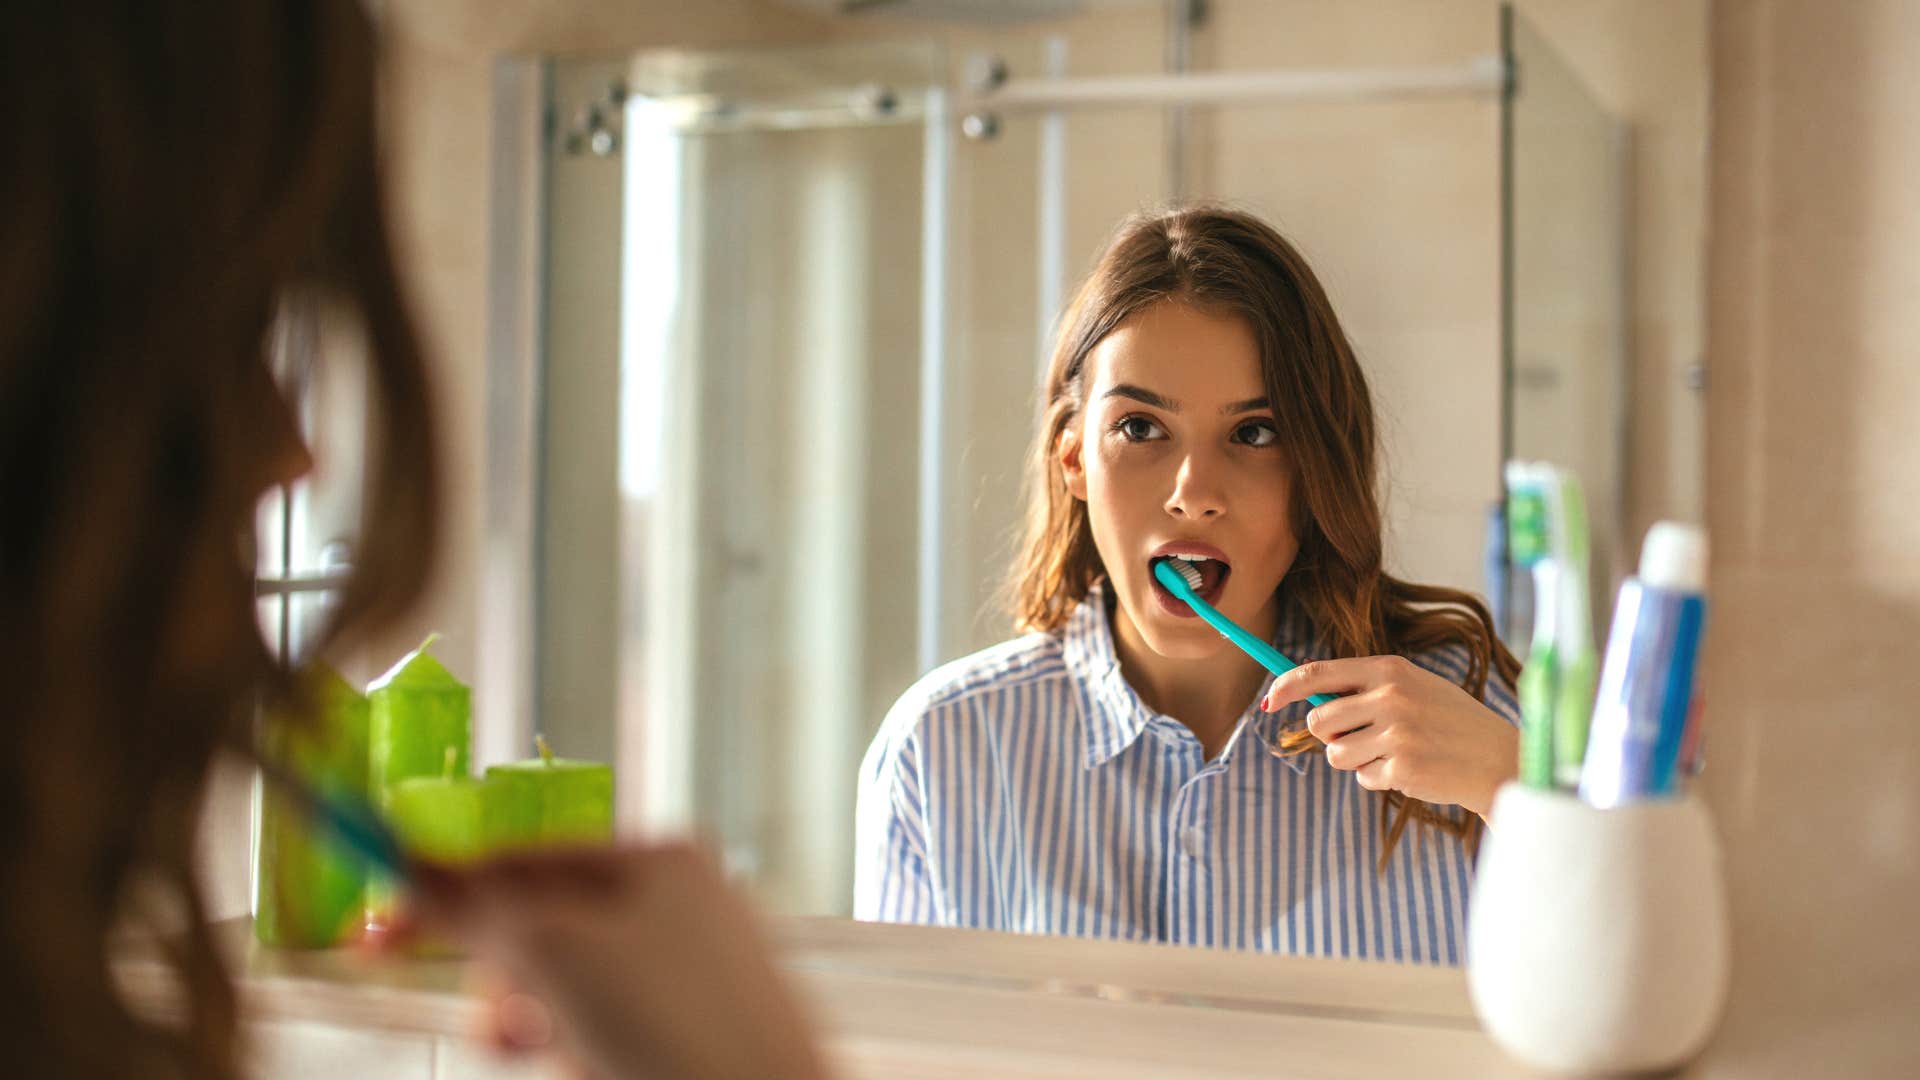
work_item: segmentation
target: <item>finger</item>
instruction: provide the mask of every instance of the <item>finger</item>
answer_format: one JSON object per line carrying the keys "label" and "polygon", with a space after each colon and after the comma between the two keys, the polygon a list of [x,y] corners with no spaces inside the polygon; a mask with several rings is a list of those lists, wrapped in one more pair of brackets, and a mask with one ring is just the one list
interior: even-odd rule
{"label": "finger", "polygon": [[548,1006],[538,998],[523,992],[510,990],[492,997],[485,1021],[484,1041],[505,1056],[520,1056],[546,1051],[553,1045],[555,1033],[554,1017]]}
{"label": "finger", "polygon": [[1304,700],[1314,694],[1343,694],[1364,690],[1376,684],[1384,673],[1375,656],[1308,662],[1276,678],[1262,705],[1262,711],[1274,712],[1293,702]]}
{"label": "finger", "polygon": [[634,890],[647,865],[659,858],[651,848],[598,845],[519,850],[497,854],[465,868],[457,882],[456,899],[468,909],[527,903],[600,903]]}
{"label": "finger", "polygon": [[1330,766],[1343,771],[1357,771],[1383,758],[1386,752],[1384,741],[1377,732],[1368,729],[1358,731],[1327,744],[1325,753]]}
{"label": "finger", "polygon": [[1375,704],[1367,694],[1339,698],[1314,708],[1307,715],[1307,729],[1322,742],[1329,743],[1369,726],[1376,718]]}
{"label": "finger", "polygon": [[471,875],[466,869],[416,858],[408,868],[396,918],[405,923],[432,922],[450,922],[456,920],[473,898]]}
{"label": "finger", "polygon": [[668,882],[702,870],[716,875],[707,856],[690,845],[675,842],[613,847],[604,845],[525,850],[499,854],[455,871],[447,871],[423,894],[428,900],[421,905],[429,921],[450,926],[465,935],[488,934],[491,928],[510,926],[530,912],[540,912],[558,919],[602,911],[609,901],[629,902],[640,896],[655,873]]}
{"label": "finger", "polygon": [[1384,791],[1394,789],[1391,758],[1378,758],[1356,770],[1355,775],[1358,782],[1363,788],[1373,791]]}
{"label": "finger", "polygon": [[404,907],[396,907],[376,926],[370,926],[359,940],[358,947],[365,952],[377,955],[403,955],[416,946],[425,936],[421,919],[416,910]]}

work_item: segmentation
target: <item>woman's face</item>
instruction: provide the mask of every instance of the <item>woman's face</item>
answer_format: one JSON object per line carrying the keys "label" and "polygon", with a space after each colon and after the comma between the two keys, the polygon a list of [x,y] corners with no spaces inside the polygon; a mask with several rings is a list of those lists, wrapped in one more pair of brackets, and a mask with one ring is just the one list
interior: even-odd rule
{"label": "woman's face", "polygon": [[1238,317],[1213,315],[1174,300],[1131,316],[1096,346],[1086,362],[1086,409],[1063,433],[1058,448],[1069,492],[1086,503],[1092,536],[1120,605],[1151,649],[1169,658],[1194,659],[1210,656],[1227,643],[1153,578],[1152,562],[1174,554],[1203,556],[1201,596],[1236,622],[1262,633],[1275,626],[1278,586],[1299,550],[1290,514],[1294,467],[1280,447],[1274,413],[1266,397],[1257,344],[1248,323]]}

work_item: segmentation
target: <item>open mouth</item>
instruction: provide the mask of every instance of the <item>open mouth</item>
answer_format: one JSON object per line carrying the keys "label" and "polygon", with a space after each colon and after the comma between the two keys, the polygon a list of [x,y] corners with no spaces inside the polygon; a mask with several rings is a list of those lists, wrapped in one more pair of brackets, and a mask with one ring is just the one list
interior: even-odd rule
{"label": "open mouth", "polygon": [[1149,559],[1149,578],[1156,598],[1165,611],[1178,617],[1196,617],[1196,613],[1186,602],[1174,596],[1151,572],[1151,564],[1163,561],[1174,561],[1176,571],[1185,570],[1184,576],[1191,582],[1197,575],[1198,583],[1193,589],[1199,598],[1210,605],[1217,606],[1231,572],[1231,565],[1223,559],[1214,556],[1187,552],[1171,552]]}

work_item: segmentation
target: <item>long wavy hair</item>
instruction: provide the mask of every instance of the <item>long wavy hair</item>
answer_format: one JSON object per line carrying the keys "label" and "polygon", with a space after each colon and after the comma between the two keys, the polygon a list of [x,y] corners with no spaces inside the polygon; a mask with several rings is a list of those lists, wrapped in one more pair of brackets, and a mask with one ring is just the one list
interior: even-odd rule
{"label": "long wavy hair", "polygon": [[[1105,571],[1091,534],[1086,505],[1068,492],[1056,450],[1062,434],[1085,409],[1086,359],[1097,345],[1131,316],[1169,300],[1244,319],[1258,343],[1266,398],[1273,403],[1281,442],[1295,467],[1292,516],[1300,535],[1298,555],[1278,588],[1305,616],[1335,657],[1419,653],[1450,644],[1463,645],[1470,658],[1464,689],[1480,698],[1491,676],[1513,684],[1520,666],[1499,640],[1486,605],[1462,590],[1404,582],[1384,572],[1375,418],[1366,379],[1321,284],[1298,251],[1274,229],[1249,213],[1214,205],[1194,205],[1140,215],[1125,221],[1061,319],[1045,385],[1041,421],[1029,458],[1026,537],[1010,583],[1016,625],[1026,631],[1059,632]],[[1411,821],[1421,821],[1476,843],[1480,822],[1390,792],[1383,863]],[[1282,733],[1280,750],[1299,754],[1323,745],[1302,728]]]}
{"label": "long wavy hair", "polygon": [[[0,461],[0,675],[7,738],[0,779],[0,1037],[13,1072],[37,1076],[232,1076],[238,1069],[235,992],[210,939],[195,873],[195,828],[215,748],[246,745],[255,703],[288,696],[292,681],[262,643],[245,541],[275,448],[284,456],[290,427],[264,356],[279,320],[325,309],[361,333],[371,401],[363,531],[334,625],[370,630],[394,618],[419,595],[436,538],[435,438],[419,344],[398,291],[376,170],[374,32],[358,0],[74,0],[0,5]],[[185,999],[180,1017],[136,1015],[114,990],[108,935],[132,924],[158,933]]]}

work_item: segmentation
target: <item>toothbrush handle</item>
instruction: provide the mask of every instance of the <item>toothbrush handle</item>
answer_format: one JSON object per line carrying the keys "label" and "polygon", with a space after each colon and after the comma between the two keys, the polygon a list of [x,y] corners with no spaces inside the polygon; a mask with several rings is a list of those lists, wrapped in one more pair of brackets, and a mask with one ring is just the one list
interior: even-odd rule
{"label": "toothbrush handle", "polygon": [[[1283,675],[1298,666],[1272,646],[1244,629],[1197,596],[1184,597],[1194,611],[1223,635],[1276,676]],[[1323,705],[1335,700],[1335,696],[1327,694],[1309,695],[1308,701],[1315,706]]]}

